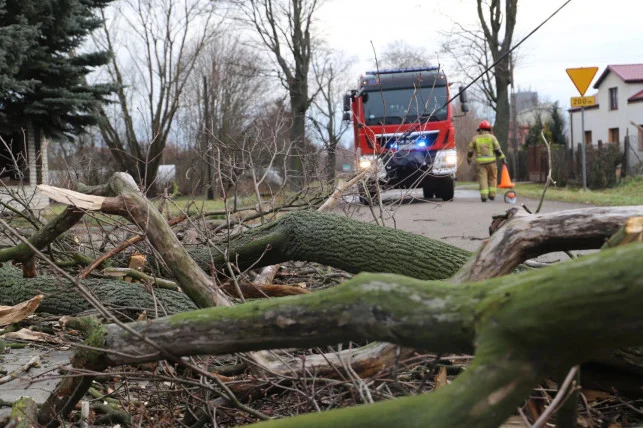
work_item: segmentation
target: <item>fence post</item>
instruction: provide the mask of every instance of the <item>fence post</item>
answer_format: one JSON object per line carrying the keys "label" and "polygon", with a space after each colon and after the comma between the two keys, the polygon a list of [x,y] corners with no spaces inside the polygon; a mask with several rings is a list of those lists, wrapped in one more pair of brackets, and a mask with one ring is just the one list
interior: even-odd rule
{"label": "fence post", "polygon": [[621,179],[626,177],[627,176],[627,172],[629,165],[630,140],[629,133],[626,135],[624,139],[624,143],[623,158],[621,168]]}

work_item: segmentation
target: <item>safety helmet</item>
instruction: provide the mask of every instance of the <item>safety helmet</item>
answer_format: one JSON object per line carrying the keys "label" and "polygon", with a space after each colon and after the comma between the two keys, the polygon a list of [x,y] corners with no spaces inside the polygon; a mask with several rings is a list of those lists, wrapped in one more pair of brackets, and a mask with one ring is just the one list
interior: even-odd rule
{"label": "safety helmet", "polygon": [[491,125],[488,120],[484,120],[480,122],[478,129],[481,130],[489,130],[491,129]]}

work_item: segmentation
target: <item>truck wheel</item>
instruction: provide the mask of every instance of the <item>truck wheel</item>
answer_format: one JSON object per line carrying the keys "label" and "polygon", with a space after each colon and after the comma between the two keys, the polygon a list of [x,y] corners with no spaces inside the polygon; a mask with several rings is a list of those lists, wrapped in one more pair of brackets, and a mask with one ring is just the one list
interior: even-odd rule
{"label": "truck wheel", "polygon": [[367,205],[373,204],[377,203],[379,195],[377,186],[375,182],[368,181],[366,184],[362,182],[358,183],[359,195],[359,199],[362,204]]}
{"label": "truck wheel", "polygon": [[435,191],[433,187],[429,186],[424,186],[423,189],[423,195],[424,199],[428,200],[433,198],[435,194]]}
{"label": "truck wheel", "polygon": [[454,197],[455,183],[452,178],[447,178],[444,182],[441,187],[440,192],[440,197],[441,197],[443,201],[449,201],[453,200]]}

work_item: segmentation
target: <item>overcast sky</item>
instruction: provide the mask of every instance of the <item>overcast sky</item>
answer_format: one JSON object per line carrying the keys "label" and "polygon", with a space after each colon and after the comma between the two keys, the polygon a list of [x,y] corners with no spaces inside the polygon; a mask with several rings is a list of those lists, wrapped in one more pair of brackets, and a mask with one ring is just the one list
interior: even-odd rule
{"label": "overcast sky", "polygon": [[[520,47],[518,64],[515,72],[516,88],[536,90],[542,100],[559,101],[562,108],[569,108],[569,98],[579,95],[564,69],[572,67],[599,67],[598,76],[608,64],[643,63],[643,29],[639,0],[574,0]],[[429,59],[433,64],[444,63],[448,75],[450,65],[439,55],[440,45],[444,39],[440,32],[452,29],[455,22],[475,28],[477,17],[476,0],[328,0],[319,12],[319,30],[334,48],[340,49],[357,59],[353,69],[356,80],[361,72],[373,67],[373,44],[378,52],[383,50],[390,41],[403,40],[412,45],[421,46],[434,55]],[[563,4],[566,0],[519,0],[518,5],[517,30],[514,39],[515,44]],[[591,87],[587,95],[593,94]]]}

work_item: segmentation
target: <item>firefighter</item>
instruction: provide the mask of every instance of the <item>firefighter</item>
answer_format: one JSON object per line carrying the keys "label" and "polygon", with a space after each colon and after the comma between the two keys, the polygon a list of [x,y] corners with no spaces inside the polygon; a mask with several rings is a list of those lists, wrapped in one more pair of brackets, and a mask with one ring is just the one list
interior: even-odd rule
{"label": "firefighter", "polygon": [[477,130],[478,134],[473,137],[468,146],[467,162],[470,166],[472,158],[475,152],[476,157],[477,169],[481,200],[485,203],[488,199],[494,200],[496,195],[497,177],[497,167],[496,163],[497,159],[501,160],[503,164],[506,164],[506,159],[495,136],[491,132],[491,125],[487,120],[483,120],[479,125]]}

